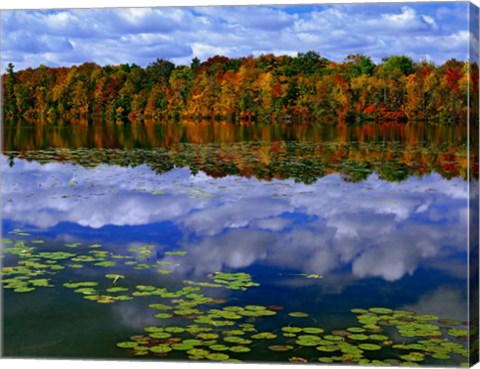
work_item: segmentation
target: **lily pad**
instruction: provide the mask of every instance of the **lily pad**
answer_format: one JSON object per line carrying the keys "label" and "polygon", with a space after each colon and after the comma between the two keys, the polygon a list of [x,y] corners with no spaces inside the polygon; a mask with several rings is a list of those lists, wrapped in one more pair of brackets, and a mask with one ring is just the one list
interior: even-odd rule
{"label": "lily pad", "polygon": [[214,351],[226,351],[230,348],[228,346],[219,344],[212,344],[214,345],[210,345],[209,348],[210,349]]}
{"label": "lily pad", "polygon": [[234,336],[228,336],[223,338],[225,342],[240,344],[241,345],[246,345],[252,343],[252,341],[247,339],[242,338],[244,337]]}
{"label": "lily pad", "polygon": [[165,339],[171,337],[171,334],[166,332],[154,332],[156,333],[151,333],[149,336],[153,338],[161,339]]}
{"label": "lily pad", "polygon": [[224,361],[230,358],[229,357],[229,356],[225,354],[219,353],[211,353],[206,356],[207,359],[214,361]]}
{"label": "lily pad", "polygon": [[454,337],[467,336],[468,334],[468,333],[466,330],[456,329],[451,328],[453,329],[449,329],[447,333],[451,336]]}
{"label": "lily pad", "polygon": [[368,309],[371,312],[377,314],[390,314],[394,311],[392,309],[380,307],[375,307]]}
{"label": "lily pad", "polygon": [[339,351],[340,349],[338,346],[334,345],[330,346],[330,345],[328,346],[319,346],[316,348],[318,351],[327,352],[332,352]]}
{"label": "lily pad", "polygon": [[153,346],[149,348],[150,351],[154,353],[167,353],[173,350],[172,349],[169,345],[164,344],[160,344],[160,345]]}
{"label": "lily pad", "polygon": [[182,343],[175,343],[171,345],[171,348],[178,351],[187,351],[193,348],[193,345]]}
{"label": "lily pad", "polygon": [[324,332],[324,330],[320,328],[316,327],[305,327],[307,328],[303,328],[303,332],[310,334],[320,334]]}
{"label": "lily pad", "polygon": [[367,335],[363,334],[352,334],[347,337],[352,340],[357,340],[361,341],[368,340],[369,337]]}
{"label": "lily pad", "polygon": [[172,317],[173,316],[172,314],[164,313],[159,313],[154,315],[155,318],[163,319],[167,319]]}
{"label": "lily pad", "polygon": [[117,347],[122,348],[133,348],[139,345],[139,343],[137,342],[130,341],[126,341],[124,342],[120,342],[116,344]]}
{"label": "lily pad", "polygon": [[297,333],[302,332],[303,329],[299,327],[292,327],[288,326],[286,327],[281,327],[282,331],[289,333]]}
{"label": "lily pad", "polygon": [[421,353],[413,352],[405,355],[401,355],[400,358],[408,362],[412,362],[423,361],[425,357],[425,355]]}
{"label": "lily pad", "polygon": [[293,349],[293,346],[287,345],[272,345],[268,347],[271,351],[282,352],[288,351]]}
{"label": "lily pad", "polygon": [[365,344],[360,344],[358,347],[361,349],[365,350],[370,351],[380,350],[381,348],[382,347],[376,344],[368,343],[363,343]]}
{"label": "lily pad", "polygon": [[251,349],[245,346],[233,346],[228,349],[232,352],[239,353],[243,353],[250,352],[251,350]]}
{"label": "lily pad", "polygon": [[292,312],[288,314],[288,315],[292,317],[301,318],[308,317],[309,315],[309,314],[302,312]]}
{"label": "lily pad", "polygon": [[167,327],[164,329],[166,332],[173,333],[183,333],[185,330],[185,328],[181,327],[177,327],[173,326],[171,327]]}
{"label": "lily pad", "polygon": [[373,335],[369,335],[369,339],[376,341],[383,341],[388,340],[388,337],[384,335],[376,334],[371,334]]}
{"label": "lily pad", "polygon": [[260,332],[262,333],[258,333],[251,336],[251,338],[256,339],[273,339],[277,337],[277,335],[270,332]]}
{"label": "lily pad", "polygon": [[26,293],[30,292],[35,291],[35,288],[29,287],[18,287],[20,288],[15,288],[13,291],[17,293]]}

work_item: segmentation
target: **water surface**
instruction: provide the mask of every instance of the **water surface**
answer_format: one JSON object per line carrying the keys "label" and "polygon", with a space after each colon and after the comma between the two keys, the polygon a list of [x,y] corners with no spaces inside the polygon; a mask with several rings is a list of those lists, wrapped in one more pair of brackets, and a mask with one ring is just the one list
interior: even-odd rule
{"label": "water surface", "polygon": [[[361,127],[284,126],[186,125],[73,125],[35,126],[23,124],[5,127],[2,178],[4,260],[4,326],[4,356],[15,357],[147,358],[209,360],[341,362],[382,364],[417,363],[442,366],[466,363],[467,285],[467,244],[468,204],[466,130],[456,127],[369,126]],[[325,337],[333,331],[342,343],[331,350],[317,349],[330,345]],[[232,329],[253,343],[224,341]],[[67,287],[78,282],[95,282],[94,291],[74,292],[83,286]],[[243,314],[233,317],[231,311],[252,311],[269,310],[267,315]],[[33,285],[31,279],[47,279],[49,287]],[[43,252],[69,253],[58,260]],[[135,348],[116,347],[119,342],[134,342]],[[148,305],[161,303],[171,309],[160,310]],[[288,327],[308,328],[306,332],[290,332]],[[291,346],[287,351],[276,351],[272,347]],[[275,336],[253,337],[263,331]],[[147,327],[157,327],[153,338]],[[27,292],[18,286],[27,280]],[[243,282],[227,282],[243,276]],[[159,345],[164,352],[151,352]]]}

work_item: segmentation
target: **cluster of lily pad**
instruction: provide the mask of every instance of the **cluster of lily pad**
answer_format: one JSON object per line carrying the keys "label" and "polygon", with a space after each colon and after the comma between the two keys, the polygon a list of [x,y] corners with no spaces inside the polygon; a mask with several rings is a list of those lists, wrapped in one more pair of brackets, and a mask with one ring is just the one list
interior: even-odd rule
{"label": "cluster of lily pad", "polygon": [[[237,361],[259,353],[275,353],[275,360],[297,362],[351,363],[385,365],[411,365],[449,360],[456,363],[469,355],[466,345],[468,332],[463,322],[443,319],[431,314],[418,314],[412,311],[375,307],[368,309],[353,309],[359,325],[346,328],[330,330],[312,324],[315,320],[310,313],[299,311],[285,311],[279,306],[244,305],[225,305],[227,300],[210,297],[204,292],[211,288],[223,288],[241,293],[252,287],[259,286],[248,273],[240,272],[231,273],[215,272],[208,275],[208,281],[183,281],[184,287],[169,290],[159,281],[158,285],[131,285],[128,276],[118,273],[117,266],[130,266],[134,269],[155,269],[161,274],[171,273],[169,260],[156,260],[157,249],[153,244],[131,248],[128,255],[117,255],[101,249],[101,244],[84,245],[78,242],[63,244],[68,251],[50,250],[42,245],[42,240],[31,240],[29,245],[25,239],[15,239],[29,236],[27,232],[18,229],[11,232],[13,239],[2,239],[2,255],[12,255],[17,261],[16,265],[4,265],[2,269],[2,287],[18,292],[31,292],[38,288],[54,286],[55,274],[67,268],[109,268],[104,280],[95,281],[71,280],[64,282],[63,286],[91,301],[101,304],[107,304],[147,297],[153,317],[159,320],[159,325],[144,328],[146,334],[137,335],[118,343],[119,348],[127,349],[130,354],[142,356],[149,355],[165,357],[172,353],[194,360]],[[272,330],[265,330],[262,325],[265,319],[271,319],[276,316],[291,323]],[[175,258],[184,256],[186,251],[166,251],[163,255]],[[297,276],[314,279],[322,279],[318,274],[301,274]],[[152,297],[158,300],[152,303]]]}
{"label": "cluster of lily pad", "polygon": [[[258,341],[276,339],[277,335],[271,332],[258,332],[254,324],[246,322],[246,320],[272,316],[277,314],[274,309],[258,305],[236,306],[228,306],[203,310],[191,308],[187,308],[191,303],[200,304],[196,299],[191,302],[182,301],[183,309],[179,305],[171,306],[164,304],[152,304],[148,307],[158,310],[167,311],[153,316],[162,319],[163,325],[146,327],[145,331],[149,335],[138,335],[130,337],[130,341],[123,341],[116,344],[120,348],[128,349],[131,354],[140,356],[151,355],[164,357],[171,351],[185,352],[188,358],[194,360],[206,359],[216,361],[239,361],[231,355],[245,354],[252,350],[251,345]],[[181,326],[167,324],[172,318],[184,318],[186,324]],[[207,297],[201,303],[212,303]]]}
{"label": "cluster of lily pad", "polygon": [[233,273],[214,272],[208,275],[208,278],[212,279],[214,283],[208,282],[184,281],[184,283],[192,285],[201,286],[199,287],[225,288],[233,290],[240,290],[244,291],[251,287],[256,287],[260,285],[259,283],[253,282],[250,274],[241,272]]}
{"label": "cluster of lily pad", "polygon": [[[203,312],[198,310],[183,317],[194,321],[183,325],[178,325],[178,320],[172,321],[177,325],[169,325],[170,318],[174,318],[175,314],[162,315],[162,325],[145,327],[146,335],[131,336],[129,341],[122,341],[117,344],[118,348],[128,349],[131,354],[140,356],[149,355],[165,357],[171,352],[185,352],[186,358],[193,360],[237,361],[248,356],[251,352],[268,350],[276,353],[275,360],[303,363],[310,362],[386,365],[400,365],[415,366],[422,362],[430,363],[434,360],[449,360],[454,356],[468,358],[468,352],[458,338],[463,338],[468,331],[452,326],[462,326],[463,323],[451,320],[441,320],[433,315],[417,314],[412,311],[383,308],[354,309],[359,325],[327,332],[325,328],[300,324],[301,320],[283,327],[276,331],[259,331],[255,324],[244,322],[247,317],[263,318],[276,315],[277,311],[262,306],[249,305],[245,306],[226,306],[222,309],[210,309]],[[297,318],[308,318],[308,314],[301,312],[286,312],[287,316]],[[388,327],[395,327],[398,333],[405,335],[399,339]],[[155,308],[171,311],[171,307],[161,304]],[[310,323],[310,319],[304,319],[305,323]]]}

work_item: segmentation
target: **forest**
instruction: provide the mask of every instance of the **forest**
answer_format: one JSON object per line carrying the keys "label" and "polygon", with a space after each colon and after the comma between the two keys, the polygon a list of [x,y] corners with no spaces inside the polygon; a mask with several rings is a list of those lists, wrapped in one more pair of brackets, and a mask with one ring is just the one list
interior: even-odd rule
{"label": "forest", "polygon": [[[202,62],[195,57],[189,66],[176,66],[168,60],[158,59],[144,68],[134,64],[100,66],[94,63],[87,62],[78,66],[53,68],[45,66],[16,71],[11,62],[2,78],[4,118],[12,121],[20,119],[51,122],[61,119],[85,119],[117,122],[151,120],[156,122],[190,120],[217,120],[235,122],[260,122],[264,123],[315,122],[331,124],[358,124],[374,122],[409,122],[426,121],[438,124],[466,124],[469,114],[468,101],[478,101],[478,65],[452,59],[439,66],[427,61],[416,62],[407,56],[391,56],[376,65],[370,57],[361,54],[347,56],[343,62],[335,62],[322,57],[314,50],[294,56],[266,54],[255,57],[230,58],[222,56],[214,56]],[[471,119],[479,115],[472,110]],[[471,109],[478,109],[477,104],[472,104]]]}

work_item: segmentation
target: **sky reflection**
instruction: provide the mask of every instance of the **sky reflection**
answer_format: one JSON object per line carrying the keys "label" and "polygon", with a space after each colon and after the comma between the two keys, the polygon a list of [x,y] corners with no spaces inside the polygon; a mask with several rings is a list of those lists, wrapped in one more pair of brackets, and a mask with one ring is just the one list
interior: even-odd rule
{"label": "sky reflection", "polygon": [[[181,264],[176,266],[174,272],[186,276],[201,276],[216,270],[244,269],[256,265],[266,265],[288,272],[344,275],[343,281],[374,277],[389,281],[395,281],[412,274],[420,267],[439,270],[457,278],[466,278],[467,196],[466,182],[458,178],[446,180],[435,174],[420,178],[412,177],[401,183],[392,183],[381,180],[375,175],[360,183],[346,183],[337,175],[326,176],[309,185],[295,183],[291,180],[273,180],[269,182],[232,176],[214,179],[201,172],[194,177],[187,168],[177,169],[158,175],[145,165],[131,168],[102,165],[94,168],[57,163],[40,164],[16,159],[14,167],[8,167],[8,159],[2,155],[3,178],[2,187],[4,228],[8,225],[43,232],[62,227],[63,232],[55,231],[56,237],[76,238],[69,233],[71,227],[87,228],[103,236],[105,244],[110,243],[106,228],[116,226],[121,235],[121,242],[116,241],[114,247],[122,248],[136,244],[154,243],[162,249],[182,249],[188,251]],[[148,236],[140,232],[126,232],[130,227],[147,227],[160,230]],[[328,283],[339,283],[333,277]],[[178,234],[174,238],[167,231]]]}

